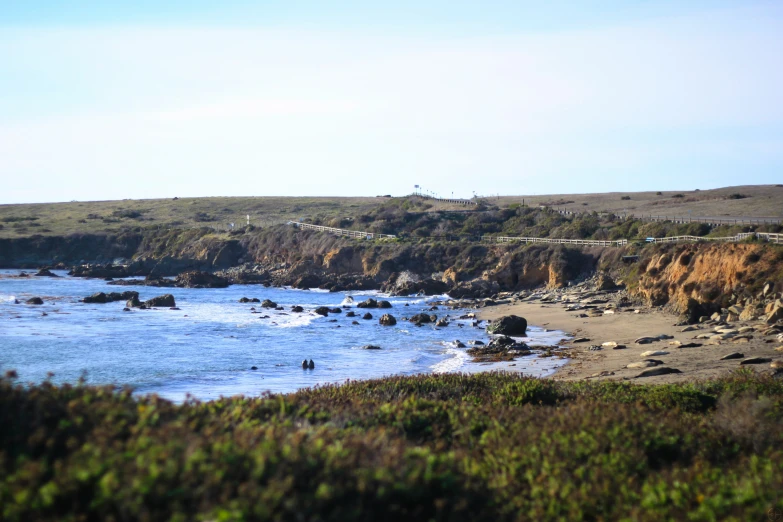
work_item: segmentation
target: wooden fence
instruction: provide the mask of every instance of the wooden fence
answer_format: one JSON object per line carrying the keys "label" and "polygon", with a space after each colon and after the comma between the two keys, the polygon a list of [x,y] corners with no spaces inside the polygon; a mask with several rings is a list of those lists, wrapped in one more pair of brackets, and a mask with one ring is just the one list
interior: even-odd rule
{"label": "wooden fence", "polygon": [[[630,244],[628,239],[612,240],[599,240],[575,239],[520,237],[494,236],[485,235],[475,238],[485,242],[537,244],[561,244],[581,246],[620,247]],[[776,244],[783,244],[783,234],[777,233],[760,233],[740,233],[735,236],[719,237],[707,237],[687,235],[657,238],[638,239],[649,243],[705,242],[737,242],[752,238]],[[335,228],[290,221],[289,225],[302,229],[331,233],[340,236],[364,239],[396,239],[396,235],[382,234]],[[472,236],[459,236],[460,240],[472,239]]]}
{"label": "wooden fence", "polygon": [[565,244],[587,246],[624,246],[628,244],[628,239],[616,240],[597,240],[575,239],[543,238],[519,237],[487,236],[482,236],[482,241],[486,241],[502,243],[523,243],[528,244],[533,243],[556,244]]}
{"label": "wooden fence", "polygon": [[395,239],[396,235],[383,234],[335,228],[290,221],[288,224],[301,229],[307,230],[311,230],[330,233],[340,236],[364,239]]}
{"label": "wooden fence", "polygon": [[418,197],[424,199],[428,199],[441,202],[457,204],[468,206],[477,206],[478,202],[471,200],[459,199],[439,198],[427,195],[419,194],[411,194],[410,197]]}
{"label": "wooden fence", "polygon": [[749,238],[754,237],[764,241],[779,244],[783,244],[783,234],[775,233],[740,233],[735,236],[719,237],[707,237],[684,235],[686,236],[676,236],[660,238],[647,238],[645,242],[652,243],[696,242],[737,242],[745,240]]}
{"label": "wooden fence", "polygon": [[[730,225],[754,225],[777,224],[783,224],[783,218],[775,217],[740,217],[736,218],[728,217],[682,216],[651,215],[638,215],[631,213],[614,213],[606,211],[597,213],[600,215],[605,214],[613,214],[619,218],[628,219],[628,218],[651,222],[663,222],[667,221],[678,224],[693,223],[705,223],[711,226]],[[560,208],[552,206],[538,205],[542,209],[550,209],[563,215],[569,215],[590,214],[592,211],[571,210],[566,208]]]}

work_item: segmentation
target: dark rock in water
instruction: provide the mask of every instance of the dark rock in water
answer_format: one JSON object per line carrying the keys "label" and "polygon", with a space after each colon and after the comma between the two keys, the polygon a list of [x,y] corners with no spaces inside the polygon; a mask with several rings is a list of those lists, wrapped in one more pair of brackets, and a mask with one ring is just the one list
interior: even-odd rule
{"label": "dark rock in water", "polygon": [[491,334],[495,334],[517,336],[525,336],[526,334],[527,320],[521,317],[513,315],[504,316],[492,322],[487,328],[487,332]]}
{"label": "dark rock in water", "polygon": [[127,307],[124,307],[123,310],[124,312],[128,312],[132,310],[131,309]]}
{"label": "dark rock in water", "polygon": [[291,308],[291,311],[297,313],[301,313],[304,311],[303,307],[299,306],[300,305],[296,305]]}
{"label": "dark rock in water", "polygon": [[169,308],[169,310],[175,311],[182,310],[178,307],[173,307]]}
{"label": "dark rock in water", "polygon": [[152,298],[144,303],[147,307],[164,307],[168,308],[175,307],[176,305],[174,297],[172,294],[164,294],[164,295]]}
{"label": "dark rock in water", "polygon": [[373,319],[373,315],[368,312],[362,316],[362,319],[366,320],[370,320]]}
{"label": "dark rock in water", "polygon": [[195,270],[182,273],[177,276],[175,280],[175,284],[177,287],[188,288],[225,288],[229,286],[229,281],[225,278],[207,272],[197,271]]}
{"label": "dark rock in water", "polygon": [[250,370],[251,369],[252,370],[256,370],[259,369],[255,366],[251,366]]}
{"label": "dark rock in water", "polygon": [[445,319],[441,319],[436,322],[436,327],[447,327],[449,324],[449,322]]}
{"label": "dark rock in water", "polygon": [[358,308],[378,308],[378,302],[374,299],[370,298],[358,304],[357,305]]}
{"label": "dark rock in water", "polygon": [[337,308],[333,308],[329,309],[329,312],[334,314],[338,314],[342,313],[342,309],[338,307]]}
{"label": "dark rock in water", "polygon": [[119,278],[129,276],[128,270],[124,267],[109,264],[107,265],[88,265],[74,266],[67,274],[76,277],[98,278],[103,279],[108,277],[113,278]]}
{"label": "dark rock in water", "polygon": [[674,368],[662,367],[655,367],[643,371],[636,375],[635,378],[640,378],[671,374],[678,374],[683,372],[679,370]]}
{"label": "dark rock in water", "polygon": [[720,360],[725,360],[740,359],[744,358],[744,354],[737,352],[733,352],[735,353],[728,354],[720,358]]}
{"label": "dark rock in water", "polygon": [[325,306],[318,306],[314,311],[316,314],[324,316],[328,316],[329,310],[329,308]]}
{"label": "dark rock in water", "polygon": [[419,281],[409,281],[399,284],[388,284],[383,286],[382,290],[396,296],[406,296],[415,294],[430,295],[438,295],[446,293],[449,287],[448,284],[438,280],[430,279]]}
{"label": "dark rock in water", "polygon": [[466,346],[465,344],[458,340],[455,340],[454,343],[457,348],[465,348]]}
{"label": "dark rock in water", "polygon": [[374,345],[366,345],[362,347],[362,349],[369,350],[380,350],[381,348],[380,346]]}
{"label": "dark rock in water", "polygon": [[[284,309],[284,307],[280,306],[278,306],[274,309],[277,311],[283,311]],[[282,315],[286,315],[288,314],[284,314]]]}
{"label": "dark rock in water", "polygon": [[378,302],[378,308],[383,309],[387,309],[392,308],[391,302],[384,300]]}
{"label": "dark rock in water", "polygon": [[31,305],[42,305],[44,304],[43,300],[39,297],[33,297],[25,301],[26,304]]}
{"label": "dark rock in water", "polygon": [[771,358],[757,357],[753,357],[744,360],[740,362],[740,365],[758,364],[769,363],[773,360]]}
{"label": "dark rock in water", "polygon": [[432,322],[431,316],[426,314],[416,314],[410,318],[410,322],[412,323],[419,324],[423,324]]}
{"label": "dark rock in water", "polygon": [[385,326],[393,326],[397,324],[395,317],[390,314],[384,314],[379,320],[379,324]]}
{"label": "dark rock in water", "polygon": [[515,345],[516,341],[510,337],[506,336],[500,336],[495,338],[490,341],[489,346],[493,346],[507,347]]}
{"label": "dark rock in water", "polygon": [[241,297],[238,302],[241,303],[259,303],[261,299],[255,298]]}
{"label": "dark rock in water", "polygon": [[308,368],[312,370],[313,369],[315,368],[315,365],[313,360],[311,358],[309,361]]}
{"label": "dark rock in water", "polygon": [[350,311],[346,313],[346,317],[354,317],[356,316],[355,312],[351,311]]}
{"label": "dark rock in water", "polygon": [[131,308],[139,308],[143,306],[143,304],[139,299],[138,294],[137,294],[132,297],[126,303],[126,307]]}
{"label": "dark rock in water", "polygon": [[118,301],[134,299],[134,297],[138,298],[138,292],[132,291],[127,291],[120,293],[116,292],[112,292],[108,294],[101,292],[86,297],[82,299],[82,303],[99,304],[103,304]]}
{"label": "dark rock in water", "polygon": [[35,275],[35,276],[42,277],[59,277],[59,276],[53,273],[48,269],[46,268],[41,268]]}
{"label": "dark rock in water", "polygon": [[308,367],[308,363],[307,359],[304,359],[301,365],[303,369],[307,369]]}
{"label": "dark rock in water", "polygon": [[359,322],[354,320],[353,322],[352,320],[352,325],[357,325],[361,324]]}
{"label": "dark rock in water", "polygon": [[268,299],[265,299],[261,304],[262,307],[267,308],[277,308],[278,304]]}

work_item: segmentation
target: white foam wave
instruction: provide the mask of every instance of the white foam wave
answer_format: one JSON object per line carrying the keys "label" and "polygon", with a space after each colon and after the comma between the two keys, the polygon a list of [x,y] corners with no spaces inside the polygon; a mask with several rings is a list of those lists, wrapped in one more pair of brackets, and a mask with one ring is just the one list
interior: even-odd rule
{"label": "white foam wave", "polygon": [[458,371],[468,362],[469,357],[464,350],[453,348],[448,348],[445,353],[451,357],[439,362],[432,366],[432,372],[436,374],[443,373],[448,373]]}
{"label": "white foam wave", "polygon": [[0,303],[9,303],[13,304],[17,298],[16,296],[12,295],[4,294],[0,294]]}

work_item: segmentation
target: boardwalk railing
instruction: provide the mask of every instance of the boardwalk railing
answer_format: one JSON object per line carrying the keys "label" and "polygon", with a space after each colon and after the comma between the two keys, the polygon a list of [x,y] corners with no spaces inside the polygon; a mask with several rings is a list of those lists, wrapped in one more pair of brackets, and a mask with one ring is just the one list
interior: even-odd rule
{"label": "boardwalk railing", "polygon": [[566,244],[588,246],[624,246],[628,244],[628,239],[616,240],[596,240],[574,239],[544,238],[518,237],[488,236],[482,236],[482,241],[486,241],[502,243],[525,243]]}
{"label": "boardwalk railing", "polygon": [[[478,237],[481,241],[498,243],[551,244],[561,244],[583,246],[616,247],[629,245],[629,239],[611,240],[599,240],[577,239],[519,237],[497,236],[485,236]],[[658,238],[646,238],[646,243],[708,242],[737,242],[753,238],[776,244],[783,244],[783,233],[751,233],[740,233],[735,236],[719,237],[707,237],[687,235]],[[302,229],[331,233],[340,236],[365,239],[396,239],[396,235],[382,234],[335,228],[290,221],[289,225]]]}
{"label": "boardwalk railing", "polygon": [[428,199],[436,201],[457,204],[468,206],[475,206],[479,203],[473,200],[459,199],[439,198],[427,195],[419,194],[410,194],[414,197],[419,197],[423,199]]}
{"label": "boardwalk railing", "polygon": [[[625,219],[629,218],[649,222],[663,222],[667,221],[678,224],[693,223],[705,223],[712,226],[729,225],[756,225],[783,224],[783,218],[775,217],[741,217],[737,218],[725,217],[685,216],[647,215],[637,215],[632,213],[618,212],[614,212],[615,216]],[[572,210],[565,208],[559,208],[555,206],[539,205],[540,209],[550,209],[563,215],[573,215],[588,214],[593,211]],[[598,214],[612,214],[612,212],[606,211]]]}
{"label": "boardwalk railing", "polygon": [[397,237],[395,235],[383,234],[335,228],[290,221],[288,224],[301,229],[331,233],[340,236],[345,236],[354,238],[369,239],[393,239]]}
{"label": "boardwalk railing", "polygon": [[754,237],[769,242],[777,244],[783,244],[783,234],[775,233],[762,233],[740,233],[735,236],[719,237],[707,237],[684,235],[686,236],[676,236],[660,238],[647,238],[645,242],[652,243],[696,242],[738,242]]}

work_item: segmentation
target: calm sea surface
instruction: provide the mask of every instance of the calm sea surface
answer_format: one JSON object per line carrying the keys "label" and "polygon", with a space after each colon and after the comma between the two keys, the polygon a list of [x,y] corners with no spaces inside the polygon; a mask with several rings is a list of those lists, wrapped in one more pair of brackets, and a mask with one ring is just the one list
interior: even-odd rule
{"label": "calm sea surface", "polygon": [[[60,278],[36,277],[18,278],[19,270],[0,270],[0,371],[15,369],[23,382],[41,382],[53,371],[53,382],[76,382],[85,371],[88,383],[130,385],[140,393],[155,393],[173,400],[183,400],[188,393],[202,400],[237,394],[255,396],[267,391],[286,392],[317,385],[401,374],[464,372],[509,368],[508,363],[481,365],[471,362],[464,349],[454,347],[454,341],[489,340],[484,330],[472,327],[469,321],[454,320],[448,327],[413,326],[399,318],[423,311],[439,298],[391,297],[392,310],[369,310],[374,320],[346,317],[344,313],[321,317],[311,312],[317,306],[339,307],[350,294],[357,303],[369,296],[380,297],[374,292],[334,293],[240,285],[234,285],[224,289],[190,289],[110,286],[105,281],[68,277],[64,271],[56,271]],[[174,294],[179,310],[170,309],[122,311],[126,303],[84,304],[79,299],[97,292],[121,292],[127,290],[139,291],[141,301],[167,293]],[[563,361],[532,356],[516,360],[516,368],[533,375],[549,375]],[[564,334],[531,327],[528,342],[555,345]],[[285,307],[285,311],[265,310],[257,304],[241,304],[237,301],[244,296],[269,299]],[[395,327],[380,327],[378,319],[386,311],[399,319]],[[467,312],[441,308],[433,313],[454,318]],[[35,295],[44,298],[44,306],[18,304]],[[301,360],[314,359],[315,370],[301,370]],[[298,314],[289,311],[292,305],[303,305],[306,313]],[[381,346],[381,350],[362,350],[368,343]],[[353,308],[357,315],[369,311]]]}

